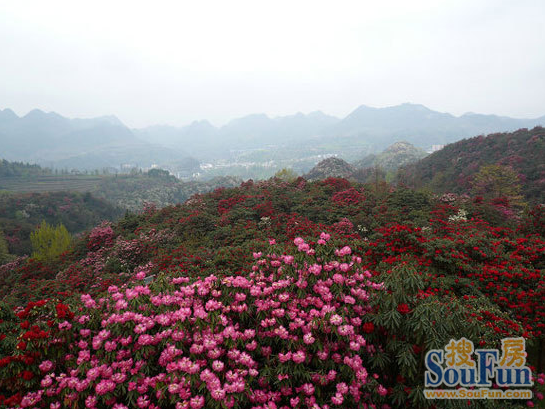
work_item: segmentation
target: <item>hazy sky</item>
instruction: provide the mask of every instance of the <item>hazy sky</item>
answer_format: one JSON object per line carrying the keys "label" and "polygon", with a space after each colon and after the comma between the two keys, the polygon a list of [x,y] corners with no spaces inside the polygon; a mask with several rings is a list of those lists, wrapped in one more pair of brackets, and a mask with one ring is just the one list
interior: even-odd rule
{"label": "hazy sky", "polygon": [[361,104],[380,107],[406,102],[421,103],[433,109],[458,115],[468,111],[524,117],[545,115],[545,0],[368,1],[271,0],[121,1],[0,0],[0,109],[9,107],[22,116],[34,107],[72,117],[85,117],[114,114],[128,125],[138,127],[156,123],[183,125],[193,120],[206,118],[219,125],[232,118],[262,111],[272,116],[319,110],[342,117]]}

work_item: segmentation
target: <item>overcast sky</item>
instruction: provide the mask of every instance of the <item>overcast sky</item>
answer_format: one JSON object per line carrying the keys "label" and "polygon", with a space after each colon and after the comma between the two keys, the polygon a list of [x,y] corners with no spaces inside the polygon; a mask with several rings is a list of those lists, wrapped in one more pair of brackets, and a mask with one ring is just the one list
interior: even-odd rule
{"label": "overcast sky", "polygon": [[158,123],[184,125],[196,119],[206,118],[216,125],[250,113],[264,112],[272,116],[319,110],[343,117],[361,104],[379,107],[408,102],[421,103],[433,109],[458,115],[468,111],[525,117],[545,115],[545,0],[368,1],[234,0],[205,1],[109,1],[0,0],[0,109],[10,107],[20,116],[35,108],[72,117],[86,117],[114,114],[132,128]]}

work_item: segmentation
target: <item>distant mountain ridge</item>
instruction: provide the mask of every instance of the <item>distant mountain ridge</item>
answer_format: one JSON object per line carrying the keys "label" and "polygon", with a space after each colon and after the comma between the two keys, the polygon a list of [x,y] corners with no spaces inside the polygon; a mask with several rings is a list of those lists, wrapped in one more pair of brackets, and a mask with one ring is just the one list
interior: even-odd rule
{"label": "distant mountain ridge", "polygon": [[254,114],[233,120],[221,127],[216,127],[206,120],[195,121],[184,127],[156,125],[140,129],[130,129],[114,116],[86,119],[69,119],[57,114],[35,110],[20,118],[8,108],[0,112],[0,157],[12,160],[35,162],[46,166],[88,168],[134,164],[143,167],[153,164],[164,165],[182,161],[180,167],[189,171],[198,170],[198,161],[184,161],[189,156],[205,162],[252,163],[284,160],[283,166],[292,166],[306,172],[321,158],[336,155],[352,162],[372,153],[380,152],[397,141],[405,141],[419,148],[427,149],[433,145],[443,145],[476,135],[511,131],[545,124],[545,116],[533,119],[522,119],[469,113],[459,116],[434,111],[422,105],[407,103],[380,109],[362,105],[342,119],[317,111],[307,114],[300,113],[272,118],[264,114]]}
{"label": "distant mountain ridge", "polygon": [[181,150],[176,151],[141,140],[115,116],[108,116],[86,119],[70,119],[53,112],[47,113],[36,109],[21,117],[17,116],[11,109],[0,110],[0,157],[8,160],[29,162],[55,168],[95,169],[107,167],[118,167],[123,165],[148,167],[156,163],[184,161],[189,155]]}
{"label": "distant mountain ridge", "polygon": [[[403,140],[425,150],[433,145],[452,143],[466,137],[495,132],[513,131],[522,128],[531,128],[538,125],[545,125],[545,116],[533,119],[521,119],[491,115],[467,113],[458,117],[450,114],[434,111],[422,105],[407,103],[400,105],[382,108],[374,108],[363,105],[357,108],[342,120],[317,111],[306,115],[301,113],[289,116],[271,118],[264,114],[254,114],[233,120],[222,127],[215,127],[206,121],[197,121],[185,127],[150,127],[134,131],[138,136],[147,141],[158,141],[172,147],[181,147],[205,160],[209,158],[225,155],[226,150],[239,150],[259,148],[269,145],[284,146],[288,154],[294,147],[311,146],[323,153],[336,154],[354,161],[361,152],[379,152],[397,141]],[[210,147],[211,141],[215,141],[215,147]]]}
{"label": "distant mountain ridge", "polygon": [[192,154],[208,159],[224,155],[226,151],[254,149],[270,145],[288,144],[320,135],[324,129],[340,121],[338,118],[324,114],[320,110],[306,114],[298,113],[294,115],[271,118],[265,114],[253,114],[232,120],[222,127],[215,127],[206,120],[194,121],[189,125],[181,128],[170,126],[154,126],[134,130],[135,134],[142,139],[149,142],[155,141],[169,147],[186,149]]}

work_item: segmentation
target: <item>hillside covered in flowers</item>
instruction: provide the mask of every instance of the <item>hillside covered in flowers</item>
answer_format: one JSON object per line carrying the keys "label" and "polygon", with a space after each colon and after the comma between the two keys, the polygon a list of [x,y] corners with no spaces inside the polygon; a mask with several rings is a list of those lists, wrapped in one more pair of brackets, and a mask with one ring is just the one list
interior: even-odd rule
{"label": "hillside covered in flowers", "polygon": [[504,211],[510,205],[450,193],[438,196],[386,184],[360,185],[337,177],[311,183],[300,177],[291,183],[276,179],[195,195],[183,204],[157,209],[149,206],[140,214],[128,214],[118,222],[98,225],[52,263],[21,257],[0,268],[0,408],[229,408],[276,409],[497,407],[498,401],[431,401],[424,399],[424,356],[430,348],[443,348],[450,339],[466,337],[481,348],[499,348],[502,338],[524,336],[534,377],[533,401],[501,401],[502,408],[529,407],[542,405],[545,363],[545,208],[540,204],[522,214]]}
{"label": "hillside covered in flowers", "polygon": [[543,203],[545,199],[545,128],[538,126],[532,129],[520,129],[514,132],[495,133],[486,136],[482,135],[466,139],[447,145],[442,149],[417,162],[405,166],[397,177],[412,186],[429,186],[433,191],[445,193],[447,192],[466,193],[471,190],[475,176],[483,166],[494,164],[507,167],[514,170],[519,182],[522,186],[522,192],[527,200],[534,203]]}

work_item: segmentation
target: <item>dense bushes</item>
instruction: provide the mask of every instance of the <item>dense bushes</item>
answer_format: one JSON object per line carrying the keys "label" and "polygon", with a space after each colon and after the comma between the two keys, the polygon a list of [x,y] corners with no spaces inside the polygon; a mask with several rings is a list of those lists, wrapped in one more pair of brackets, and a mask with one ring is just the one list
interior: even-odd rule
{"label": "dense bushes", "polygon": [[90,229],[104,220],[114,220],[122,215],[122,211],[102,199],[98,199],[90,194],[85,194],[69,192],[53,192],[49,193],[31,193],[27,194],[13,193],[0,193],[0,223],[5,235],[10,253],[19,256],[30,254],[31,250],[30,234],[43,220],[52,225],[63,224],[70,233],[79,233],[86,229]]}
{"label": "dense bushes", "polygon": [[[407,190],[377,191],[336,178],[309,184],[300,178],[290,183],[275,179],[258,183],[248,182],[235,189],[218,189],[209,194],[193,196],[186,204],[129,215],[116,224],[101,224],[75,244],[74,249],[52,264],[43,265],[34,260],[18,260],[0,268],[0,294],[9,305],[3,306],[0,328],[7,336],[0,341],[0,392],[12,406],[30,392],[22,404],[29,407],[127,407],[354,408],[370,404],[394,407],[433,407],[423,396],[423,357],[429,348],[442,348],[449,339],[464,336],[481,346],[497,348],[502,337],[523,335],[529,344],[529,363],[541,371],[545,317],[544,242],[539,207],[520,221],[505,218],[493,224],[476,216],[488,217],[488,204],[455,195],[437,197]],[[439,406],[467,407],[466,401],[435,404]],[[517,402],[502,401],[503,407],[517,407]],[[487,406],[487,402],[473,402],[473,406]]]}
{"label": "dense bushes", "polygon": [[525,198],[532,203],[543,203],[545,199],[545,165],[543,161],[545,154],[545,129],[540,126],[530,130],[523,129],[510,133],[499,133],[466,139],[449,145],[414,164],[406,166],[400,173],[400,179],[407,182],[412,186],[420,186],[427,185],[435,191],[443,193],[447,192],[468,193],[471,189],[473,180],[481,167],[487,165],[500,165],[511,168],[515,171],[518,176]]}

